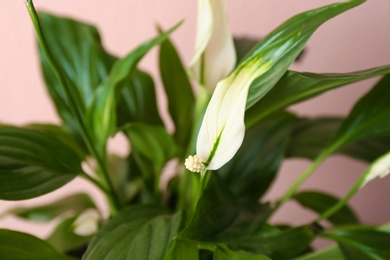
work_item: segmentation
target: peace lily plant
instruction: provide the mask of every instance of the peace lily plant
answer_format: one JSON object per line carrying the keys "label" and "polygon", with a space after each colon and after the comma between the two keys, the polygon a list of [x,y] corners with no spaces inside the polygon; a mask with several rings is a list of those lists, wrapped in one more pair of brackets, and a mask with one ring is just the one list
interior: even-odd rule
{"label": "peace lily plant", "polygon": [[[372,180],[390,174],[390,65],[342,74],[325,74],[305,73],[288,70],[318,27],[327,21],[365,2],[361,0],[342,1],[296,15],[281,25],[248,50],[239,39],[234,41],[228,25],[227,0],[199,0],[198,23],[194,56],[189,64],[184,64],[169,37],[180,27],[180,23],[165,31],[160,28],[156,37],[142,44],[123,58],[114,57],[103,48],[97,28],[82,22],[46,13],[37,13],[31,0],[24,0],[38,39],[42,70],[48,92],[62,121],[62,125],[32,124],[20,127],[4,124],[0,126],[0,199],[13,201],[30,199],[52,192],[78,177],[91,182],[105,195],[110,209],[108,215],[97,207],[90,194],[77,193],[45,205],[10,209],[3,215],[13,215],[32,222],[58,222],[51,235],[43,239],[9,229],[0,229],[0,259],[249,259],[390,259],[390,229],[388,225],[379,227],[363,225],[348,204],[349,199]],[[289,106],[336,88],[375,76],[384,76],[355,104],[347,117],[301,118],[288,110]],[[319,191],[299,191],[300,187],[328,157],[337,153],[367,162],[369,167],[341,198]],[[160,75],[168,101],[168,110],[175,127],[173,132],[167,131],[157,109],[153,78],[138,67],[138,62],[154,47],[158,47]],[[263,196],[273,182],[284,158],[304,157],[312,162],[277,201],[264,202]],[[289,200],[294,200],[304,208],[311,210],[318,216],[311,222],[300,226],[279,225],[270,221],[274,213]],[[132,148],[124,159],[107,151],[107,140],[123,132]],[[311,246],[316,237],[334,241],[334,246],[316,251]],[[166,167],[167,162],[176,162],[176,167]],[[167,178],[167,171],[174,171],[173,177]]]}

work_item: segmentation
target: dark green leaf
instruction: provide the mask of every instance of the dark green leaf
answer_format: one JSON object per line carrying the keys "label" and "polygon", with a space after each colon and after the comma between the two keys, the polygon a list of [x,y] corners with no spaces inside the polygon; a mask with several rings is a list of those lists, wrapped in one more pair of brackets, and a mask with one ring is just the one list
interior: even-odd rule
{"label": "dark green leaf", "polygon": [[[292,197],[300,204],[304,207],[311,209],[319,214],[324,213],[328,209],[336,204],[340,200],[328,194],[312,191],[306,191],[304,192],[299,192]],[[359,222],[357,217],[350,207],[344,205],[344,207],[327,219],[332,223],[336,225],[355,224]]]}
{"label": "dark green leaf", "polygon": [[271,69],[262,75],[253,82],[249,90],[247,101],[247,108],[251,107],[265,95],[279,80],[285,73],[290,65],[296,58],[302,50],[309,39],[316,29],[328,20],[350,9],[363,3],[365,0],[357,0],[338,3],[333,4],[309,11],[296,15],[274,30],[249,53],[244,60],[257,56],[261,58],[263,64],[270,64]]}
{"label": "dark green leaf", "polygon": [[11,209],[9,212],[18,216],[19,217],[34,221],[41,222],[47,222],[53,219],[66,213],[78,214],[89,208],[96,208],[94,203],[89,196],[89,195],[81,193],[82,194],[75,194],[47,204],[42,206],[26,207],[19,207]]}
{"label": "dark green leaf", "polygon": [[92,237],[84,237],[76,235],[73,230],[73,222],[76,220],[77,216],[75,216],[70,218],[66,219],[59,223],[59,224],[50,236],[46,240],[50,245],[60,252],[64,253],[75,250],[79,249],[82,247],[87,245],[91,238]]}
{"label": "dark green leaf", "polygon": [[225,259],[234,260],[272,260],[266,256],[255,254],[257,255],[247,253],[243,251],[233,251],[224,246],[218,246],[214,253],[214,260],[227,260]]}
{"label": "dark green leaf", "polygon": [[43,241],[31,235],[14,231],[4,229],[0,229],[0,259],[9,260],[15,259],[20,260],[50,260],[54,259],[59,260],[71,260],[72,258],[62,255],[53,249],[50,245]]}
{"label": "dark green leaf", "polygon": [[180,215],[169,215],[166,209],[158,207],[140,205],[129,207],[123,210],[114,218],[107,223],[92,240],[83,259],[114,259],[118,260],[125,259],[148,259],[152,260],[159,259],[163,259],[169,249],[174,237],[178,230],[181,220]]}
{"label": "dark green leaf", "polygon": [[390,71],[390,65],[366,70],[340,74],[328,74],[303,73],[292,71],[288,71],[268,93],[261,101],[257,103],[246,112],[246,124],[251,125],[260,119],[276,111],[291,105],[310,98],[323,93],[329,90],[362,80],[389,73]]}
{"label": "dark green leaf", "polygon": [[171,245],[170,251],[164,259],[165,260],[177,260],[181,259],[192,260],[199,260],[199,255],[197,243],[190,241],[182,240],[178,239],[174,239],[173,243]]}
{"label": "dark green leaf", "polygon": [[338,229],[340,230],[335,230],[324,233],[322,237],[336,241],[339,245],[340,248],[346,259],[354,259],[358,260],[363,259],[390,259],[390,234],[380,231],[365,229]]}
{"label": "dark green leaf", "polygon": [[86,126],[93,139],[97,144],[100,153],[103,153],[108,137],[114,133],[117,119],[116,110],[119,96],[124,86],[122,83],[132,74],[135,69],[137,64],[150,49],[157,45],[162,43],[180,24],[180,23],[161,35],[150,40],[138,47],[125,57],[115,62],[112,67],[107,78],[102,83],[95,92],[90,105],[88,106],[86,116]]}
{"label": "dark green leaf", "polygon": [[345,260],[345,259],[339,248],[337,246],[333,246],[328,248],[317,251],[310,253],[304,255],[297,258],[294,258],[294,260]]}
{"label": "dark green leaf", "polygon": [[4,126],[0,126],[0,199],[9,200],[21,200],[36,197],[52,191],[66,184],[82,172],[81,165],[82,158],[67,145],[53,136],[35,130]]}
{"label": "dark green leaf", "polygon": [[118,121],[117,125],[121,127],[130,122],[140,122],[153,125],[163,125],[163,124],[158,111],[155,91],[154,82],[150,75],[137,69],[120,85],[121,91],[119,103],[117,110],[118,116]]}
{"label": "dark green leaf", "polygon": [[390,134],[390,80],[390,76],[385,76],[372,90],[359,100],[341,126],[334,139],[332,142],[333,149],[337,149],[346,144],[355,142],[366,138]]}
{"label": "dark green leaf", "polygon": [[189,79],[174,45],[167,39],[165,42],[161,44],[159,59],[161,76],[168,99],[169,111],[175,125],[175,138],[182,147],[186,147],[189,140],[192,127],[192,122],[195,102],[194,97]]}
{"label": "dark green leaf", "polygon": [[224,184],[219,180],[217,175],[212,175],[209,183],[198,202],[194,215],[187,226],[178,236],[179,239],[186,239],[204,242],[223,243],[233,242],[237,240],[241,237],[256,233],[260,230],[264,222],[270,213],[270,209],[268,205],[253,204],[249,205],[245,204],[239,204],[226,188]]}
{"label": "dark green leaf", "polygon": [[[287,157],[301,157],[313,159],[327,146],[334,137],[337,131],[340,127],[343,121],[343,118],[331,118],[323,117],[325,118],[304,119],[300,119],[295,126],[287,151]],[[372,137],[353,142],[341,148],[338,152],[367,162],[371,162],[388,151],[390,150],[390,135],[386,135],[384,136]]]}
{"label": "dark green leaf", "polygon": [[[39,17],[41,22],[42,28],[45,33],[47,43],[55,57],[58,64],[66,74],[70,80],[69,84],[77,105],[82,112],[91,101],[94,91],[97,87],[107,75],[115,59],[105,52],[102,46],[99,34],[95,27],[81,22],[61,17],[54,16],[46,13],[40,13]],[[68,107],[68,103],[62,87],[55,76],[50,67],[41,53],[41,65],[48,90],[56,106],[57,110],[66,124],[75,129],[77,125]]]}
{"label": "dark green leaf", "polygon": [[291,131],[296,119],[293,115],[286,113],[281,113],[260,122],[255,126],[249,129],[246,133],[243,143],[235,156],[224,166],[218,172],[222,179],[226,182],[228,186],[235,195],[242,200],[256,202],[261,195],[264,194],[274,179],[279,168],[280,164],[284,157],[286,147],[289,141]]}

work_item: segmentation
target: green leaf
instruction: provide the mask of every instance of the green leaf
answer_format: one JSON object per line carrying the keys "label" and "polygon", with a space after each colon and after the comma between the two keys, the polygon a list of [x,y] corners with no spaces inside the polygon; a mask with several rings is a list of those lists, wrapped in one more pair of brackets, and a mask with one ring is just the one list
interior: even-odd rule
{"label": "green leaf", "polygon": [[52,191],[64,185],[73,179],[82,172],[81,165],[82,158],[75,152],[69,146],[53,136],[35,130],[5,126],[0,126],[0,199],[9,200],[21,200],[36,197]]}
{"label": "green leaf", "polygon": [[124,85],[122,84],[132,73],[135,69],[137,64],[150,49],[166,40],[169,35],[176,29],[178,28],[181,23],[179,23],[161,35],[150,40],[138,47],[125,57],[115,62],[110,71],[108,76],[97,89],[95,92],[90,105],[88,106],[86,114],[86,126],[93,139],[96,143],[100,153],[104,152],[106,142],[109,136],[113,134],[115,129],[117,120],[116,109],[119,97],[120,94]]}
{"label": "green leaf", "polygon": [[218,246],[214,253],[214,260],[227,260],[225,259],[234,260],[272,260],[266,256],[255,254],[257,255],[247,253],[243,251],[233,251],[224,246]]}
{"label": "green leaf", "polygon": [[174,45],[168,40],[161,44],[159,58],[160,72],[164,87],[167,94],[169,111],[175,125],[175,141],[183,147],[187,147],[191,133],[195,101],[191,86],[189,79]]}
{"label": "green leaf", "polygon": [[292,71],[288,71],[267,94],[262,100],[251,107],[246,113],[246,124],[250,126],[262,118],[274,112],[282,109],[294,104],[339,87],[352,83],[374,77],[380,75],[386,74],[390,72],[390,66],[384,66],[366,70],[340,74],[332,73],[319,74],[311,73],[303,73]]}
{"label": "green leaf", "polygon": [[59,224],[51,234],[46,240],[51,246],[60,252],[64,253],[79,249],[87,245],[91,238],[92,237],[84,237],[76,235],[73,230],[73,222],[76,220],[77,216],[73,216],[75,217],[68,218],[59,223]]}
{"label": "green leaf", "polygon": [[385,232],[373,230],[365,229],[339,229],[337,230],[330,231],[321,235],[322,237],[336,241],[338,243],[341,250],[346,259],[390,259],[390,234]]}
{"label": "green leaf", "polygon": [[[292,197],[301,205],[306,208],[308,208],[318,213],[319,214],[323,213],[328,209],[336,204],[339,200],[331,195],[319,192],[313,191],[307,191],[303,192],[299,192]],[[335,225],[357,224],[359,222],[357,217],[350,207],[345,206],[330,217],[328,220]]]}
{"label": "green leaf", "polygon": [[31,235],[14,231],[4,229],[0,229],[0,259],[4,259],[33,260],[50,260],[54,259],[63,260],[71,260],[72,258],[62,255],[45,242]]}
{"label": "green leaf", "polygon": [[221,177],[236,197],[241,200],[255,202],[264,194],[274,179],[284,157],[286,147],[290,139],[291,131],[296,119],[293,115],[286,113],[282,113],[270,118],[268,118],[260,122],[255,126],[247,130],[243,143],[235,156],[225,165],[221,169],[217,171]]}
{"label": "green leaf", "polygon": [[[298,120],[293,132],[287,151],[287,157],[301,157],[311,159],[315,159],[318,155],[330,142],[334,137],[343,122],[344,118],[323,117],[310,119],[305,118]],[[377,158],[390,150],[390,135],[386,135],[382,136],[376,136],[360,140],[356,142],[353,142],[343,147],[336,152],[343,154],[368,162],[372,162]]]}
{"label": "green leaf", "polygon": [[252,205],[238,203],[234,197],[228,191],[223,183],[219,180],[217,175],[212,175],[209,183],[199,200],[194,214],[188,225],[178,236],[179,239],[185,239],[204,242],[219,243],[228,243],[236,241],[241,237],[256,233],[260,230],[264,222],[270,214],[270,210],[269,205],[251,204]]}
{"label": "green leaf", "polygon": [[233,39],[238,63],[240,63],[244,57],[248,54],[251,49],[257,45],[260,40],[261,39],[257,39],[246,37],[234,37]]}
{"label": "green leaf", "polygon": [[[111,56],[103,49],[98,31],[91,25],[70,19],[56,16],[46,13],[40,13],[39,16],[42,28],[45,33],[47,44],[55,55],[57,63],[63,70],[70,80],[69,84],[77,105],[81,111],[85,111],[85,107],[90,103],[94,92],[97,87],[107,75],[115,59]],[[68,106],[68,102],[62,88],[47,62],[41,52],[41,65],[47,88],[59,113],[66,124],[74,130],[77,129],[77,124]]]}
{"label": "green leaf", "polygon": [[253,82],[249,90],[246,106],[248,109],[252,106],[264,96],[279,80],[285,73],[290,65],[296,58],[302,50],[309,39],[316,29],[328,20],[350,9],[363,3],[365,0],[356,0],[332,4],[296,15],[274,30],[249,53],[244,60],[247,60],[255,56],[261,57],[263,64],[269,63],[272,68],[262,75]]}
{"label": "green leaf", "polygon": [[135,69],[132,73],[120,86],[121,90],[119,104],[117,108],[118,120],[117,126],[121,127],[130,122],[140,122],[153,125],[163,125],[163,123],[158,112],[155,89],[153,80],[151,76],[145,72]]}
{"label": "green leaf", "polygon": [[126,208],[120,212],[117,216],[109,221],[92,240],[88,248],[86,253],[83,257],[84,260],[93,259],[114,259],[118,260],[125,259],[148,259],[152,260],[159,259],[163,259],[167,252],[174,237],[178,230],[181,220],[180,214],[173,215],[169,215],[166,209],[160,207],[150,206],[138,205]]}
{"label": "green leaf", "polygon": [[306,254],[297,258],[294,258],[294,260],[345,260],[345,259],[339,248],[337,246],[333,246],[321,250]]}
{"label": "green leaf", "polygon": [[177,260],[181,259],[192,260],[199,260],[198,244],[191,241],[182,240],[178,239],[174,239],[173,243],[171,245],[170,251],[164,259],[165,260]]}
{"label": "green leaf", "polygon": [[68,196],[56,201],[41,206],[27,207],[22,207],[12,208],[8,213],[14,214],[22,218],[33,221],[42,222],[48,222],[66,213],[78,214],[89,208],[96,208],[95,204],[91,199],[89,195],[82,193]]}
{"label": "green leaf", "polygon": [[390,88],[388,87],[390,83],[390,76],[386,76],[379,81],[379,82],[373,89],[359,100],[341,126],[331,144],[333,151],[349,143],[352,143],[365,138],[374,137],[389,134],[390,132]]}

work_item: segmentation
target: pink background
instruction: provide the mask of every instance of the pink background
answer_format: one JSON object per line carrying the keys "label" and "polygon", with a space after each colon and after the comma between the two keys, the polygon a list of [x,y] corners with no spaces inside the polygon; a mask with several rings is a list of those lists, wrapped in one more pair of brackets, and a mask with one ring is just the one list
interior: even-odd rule
{"label": "pink background", "polygon": [[[104,0],[85,1],[75,0],[59,1],[37,0],[35,4],[38,9],[73,17],[95,24],[100,30],[105,47],[115,55],[124,55],[136,46],[156,34],[155,24],[159,24],[166,28],[185,18],[185,24],[174,34],[173,38],[187,64],[192,56],[195,34],[196,10],[196,0],[148,0],[136,1]],[[0,34],[2,38],[0,42],[0,123],[23,124],[30,122],[45,122],[58,123],[59,120],[47,95],[40,74],[33,30],[31,23],[22,1],[0,0]],[[374,0],[366,3],[328,22],[319,29],[308,43],[306,54],[302,62],[291,67],[295,70],[317,72],[345,72],[364,69],[390,63],[390,19],[390,0]],[[334,2],[325,0],[244,0],[229,0],[230,25],[235,35],[258,37],[263,36],[294,14]],[[303,187],[309,189],[318,189],[342,196],[346,193],[366,167],[364,163],[341,156],[333,156],[318,171]],[[293,110],[301,115],[313,116],[320,115],[346,115],[355,101],[373,85],[377,79],[364,81],[323,95],[310,101],[294,106]],[[373,181],[352,199],[351,203],[364,223],[378,224],[390,221],[390,209],[388,205],[390,178]],[[281,173],[267,198],[278,198],[297,176],[308,164],[308,160],[288,160],[283,165]],[[36,199],[17,203],[0,201],[0,214],[11,206],[45,202],[64,195],[71,191],[81,191],[86,190],[96,193],[95,189],[81,180],[77,180],[53,193]],[[303,210],[294,203],[289,203],[275,216],[275,221],[287,223],[300,224],[313,220],[314,214]],[[0,218],[0,227],[4,227],[21,230],[27,225],[32,232],[42,237],[48,233],[50,226],[32,226],[10,217]],[[156,49],[141,62],[141,67],[151,72],[157,81]],[[110,146],[121,155],[127,150],[120,138],[116,138]],[[166,111],[166,100],[164,94],[158,89],[159,101],[162,111]],[[103,197],[97,194],[99,204],[105,209]]]}

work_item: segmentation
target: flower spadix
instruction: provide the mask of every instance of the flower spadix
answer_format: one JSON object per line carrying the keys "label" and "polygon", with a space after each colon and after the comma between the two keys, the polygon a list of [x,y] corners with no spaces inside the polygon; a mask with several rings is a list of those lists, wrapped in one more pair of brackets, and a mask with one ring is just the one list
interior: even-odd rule
{"label": "flower spadix", "polygon": [[[206,167],[202,170],[217,170],[230,160],[235,154],[243,142],[245,132],[244,117],[246,106],[246,102],[250,85],[254,80],[271,68],[269,63],[263,63],[259,57],[255,57],[244,62],[230,75],[218,83],[206,110],[198,135],[196,149],[196,155],[198,166],[196,169],[200,169],[199,162]],[[187,169],[192,170],[195,167],[189,167],[191,159],[194,157],[190,156],[186,162]]]}
{"label": "flower spadix", "polygon": [[231,32],[228,25],[226,0],[198,0],[198,17],[196,41],[195,48],[195,52],[190,64],[190,73],[200,84],[204,86],[212,93],[218,81],[226,77],[234,68],[236,61],[236,56],[233,39]]}
{"label": "flower spadix", "polygon": [[364,181],[361,187],[362,187],[366,184],[372,180],[376,178],[383,178],[390,174],[390,152],[385,154],[375,161],[368,169],[365,175]]}

